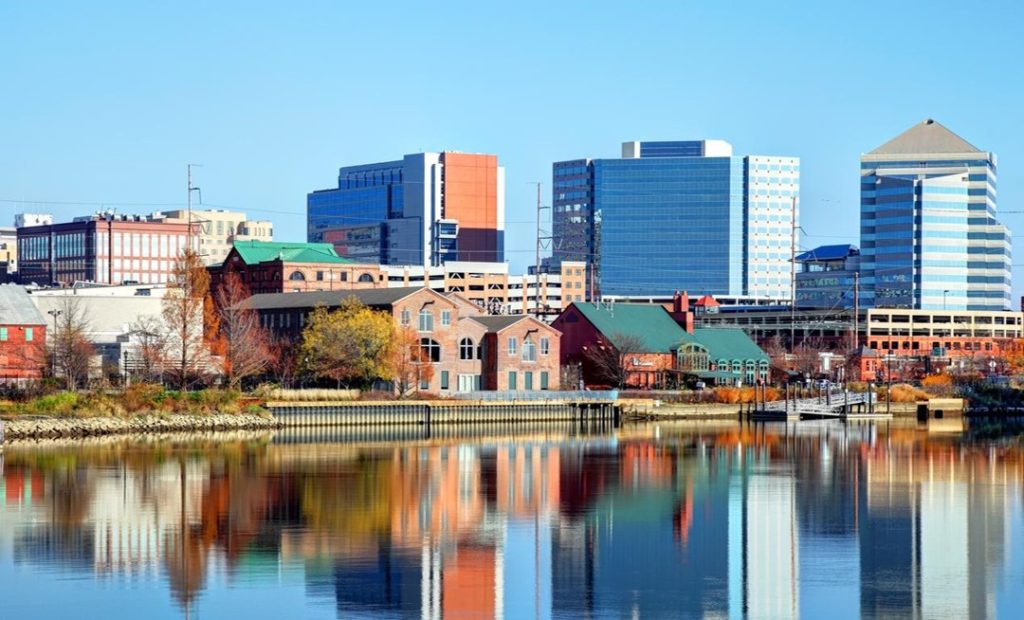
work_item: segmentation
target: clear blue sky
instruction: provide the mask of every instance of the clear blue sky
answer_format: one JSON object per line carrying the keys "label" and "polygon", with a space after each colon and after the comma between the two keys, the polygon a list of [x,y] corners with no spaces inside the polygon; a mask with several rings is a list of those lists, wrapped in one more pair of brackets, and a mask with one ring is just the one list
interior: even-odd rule
{"label": "clear blue sky", "polygon": [[[495,153],[507,171],[508,258],[516,269],[533,261],[534,181],[542,181],[549,200],[551,161],[577,157],[615,157],[623,140],[719,138],[732,142],[737,152],[801,156],[803,247],[858,239],[858,157],[926,117],[935,118],[977,146],[999,154],[999,209],[1024,209],[1024,86],[1017,66],[1024,55],[1024,12],[1017,2],[960,2],[835,3],[831,2],[450,3],[231,2],[205,3],[5,2],[0,12],[0,200],[126,203],[184,203],[186,162],[203,163],[195,175],[206,203],[241,207],[274,220],[279,240],[304,240],[305,194],[335,184],[338,166],[396,158],[405,153],[441,149]],[[0,223],[6,225],[17,210],[45,210],[65,219],[94,207],[0,202]],[[1002,217],[1014,232],[1024,232],[1024,214]],[[1024,287],[1024,270],[1015,268],[1015,299]],[[1024,264],[1020,243],[1015,245],[1015,263]],[[156,207],[120,207],[142,213]]]}

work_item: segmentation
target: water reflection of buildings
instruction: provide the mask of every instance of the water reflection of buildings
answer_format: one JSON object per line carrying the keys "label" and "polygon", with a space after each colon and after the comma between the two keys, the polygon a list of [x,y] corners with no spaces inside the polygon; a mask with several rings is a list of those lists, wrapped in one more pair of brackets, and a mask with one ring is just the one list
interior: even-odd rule
{"label": "water reflection of buildings", "polygon": [[995,615],[991,593],[1005,560],[1006,518],[1011,491],[1019,499],[1020,469],[999,466],[989,455],[965,453],[952,447],[932,450],[922,454],[900,447],[875,453],[863,461],[864,493],[858,506],[862,515],[860,535],[861,561],[861,609],[872,615],[898,614],[919,617],[989,617]]}
{"label": "water reflection of buildings", "polygon": [[379,617],[516,617],[677,616],[775,618],[824,615],[837,608],[861,616],[984,617],[995,614],[992,595],[1006,559],[1007,513],[1020,502],[1022,458],[1018,452],[976,452],[947,439],[935,441],[913,431],[782,433],[736,427],[728,431],[625,441],[540,442],[413,446],[379,449],[325,448],[309,461],[309,449],[295,446],[256,447],[247,452],[102,465],[51,466],[9,454],[4,471],[4,534],[13,518],[21,520],[11,539],[16,562],[69,566],[101,578],[164,579],[179,605],[192,608],[213,574],[255,575],[291,568],[311,599],[329,599],[342,617],[356,612]]}

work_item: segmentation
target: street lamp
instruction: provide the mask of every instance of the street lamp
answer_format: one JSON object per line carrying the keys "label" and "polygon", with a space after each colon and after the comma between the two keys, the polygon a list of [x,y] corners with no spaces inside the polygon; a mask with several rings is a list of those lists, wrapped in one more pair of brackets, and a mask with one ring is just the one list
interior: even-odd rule
{"label": "street lamp", "polygon": [[58,328],[57,324],[58,318],[62,313],[62,311],[57,309],[51,309],[46,313],[53,317],[54,323],[54,329],[51,338],[53,343],[52,354],[52,368],[51,372],[53,377],[56,378],[57,342],[57,334]]}

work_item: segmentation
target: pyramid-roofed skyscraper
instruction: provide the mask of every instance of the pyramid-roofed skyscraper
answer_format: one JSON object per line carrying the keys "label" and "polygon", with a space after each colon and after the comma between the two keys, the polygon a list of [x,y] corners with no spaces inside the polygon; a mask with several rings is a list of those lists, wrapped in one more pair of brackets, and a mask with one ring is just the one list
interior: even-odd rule
{"label": "pyramid-roofed skyscraper", "polygon": [[996,219],[996,154],[982,151],[931,118],[927,119],[861,157],[861,301],[866,306],[940,310],[1009,310],[1011,290],[1011,233]]}

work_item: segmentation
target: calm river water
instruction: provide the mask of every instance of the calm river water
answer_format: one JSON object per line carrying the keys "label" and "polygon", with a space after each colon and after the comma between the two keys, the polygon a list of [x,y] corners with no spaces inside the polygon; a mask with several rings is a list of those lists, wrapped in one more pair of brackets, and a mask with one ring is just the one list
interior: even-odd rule
{"label": "calm river water", "polygon": [[8,445],[3,452],[0,488],[0,618],[175,618],[602,617],[818,618],[873,617],[957,618],[1022,617],[1024,605],[1024,453],[1015,443],[968,440],[954,428],[804,422],[791,426],[702,423],[648,425],[584,434],[553,426],[530,435],[395,441],[337,438],[329,443],[298,435],[249,434],[152,440],[109,439],[40,446]]}

